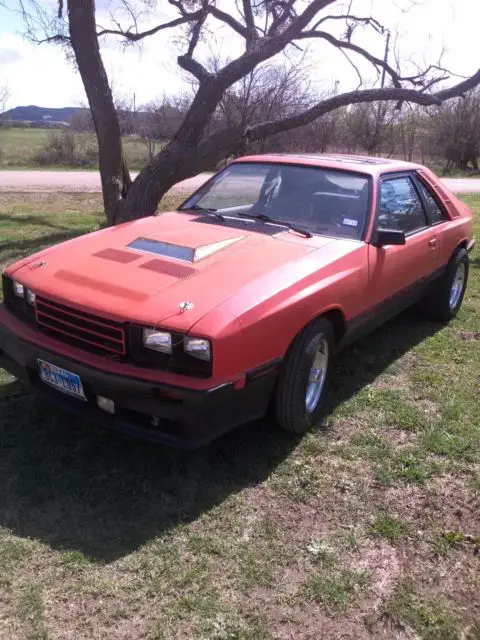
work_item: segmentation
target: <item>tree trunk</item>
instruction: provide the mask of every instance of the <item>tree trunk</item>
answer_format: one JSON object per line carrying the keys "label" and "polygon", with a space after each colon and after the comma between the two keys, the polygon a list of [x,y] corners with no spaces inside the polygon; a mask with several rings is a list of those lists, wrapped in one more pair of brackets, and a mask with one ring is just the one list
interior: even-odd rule
{"label": "tree trunk", "polygon": [[108,224],[115,223],[115,213],[122,198],[126,194],[131,182],[123,150],[119,123],[106,73],[101,56],[96,30],[94,0],[68,0],[69,29],[72,47],[87,96],[98,140],[99,160],[104,206]]}
{"label": "tree trunk", "polygon": [[141,172],[133,182],[125,198],[119,203],[115,219],[116,224],[155,214],[159,202],[168,190],[178,182],[214,167],[224,158],[235,154],[236,150],[244,143],[244,128],[234,127],[211,136],[200,144],[193,146],[173,141],[168,144]]}

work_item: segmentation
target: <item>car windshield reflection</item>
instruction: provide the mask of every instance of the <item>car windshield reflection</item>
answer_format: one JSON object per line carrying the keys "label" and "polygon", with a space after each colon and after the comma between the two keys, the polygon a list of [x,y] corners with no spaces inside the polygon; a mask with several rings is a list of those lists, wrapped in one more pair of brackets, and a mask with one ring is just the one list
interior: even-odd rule
{"label": "car windshield reflection", "polygon": [[[214,211],[225,216],[237,216],[268,217],[309,231],[314,234],[326,235],[340,238],[361,239],[367,218],[370,198],[370,182],[368,176],[348,171],[316,167],[267,163],[234,163],[218,174],[191,197],[179,210],[197,210]],[[220,215],[218,223],[222,223]]]}

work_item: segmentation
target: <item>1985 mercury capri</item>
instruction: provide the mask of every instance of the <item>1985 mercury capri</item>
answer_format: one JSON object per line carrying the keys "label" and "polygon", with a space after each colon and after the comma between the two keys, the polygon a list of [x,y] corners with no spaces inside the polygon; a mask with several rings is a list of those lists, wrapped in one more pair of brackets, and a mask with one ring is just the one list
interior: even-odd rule
{"label": "1985 mercury capri", "polygon": [[472,213],[424,167],[396,161],[351,156],[265,155],[240,158],[219,172],[174,211],[101,230],[49,248],[5,268],[3,276],[4,303],[0,307],[0,364],[45,398],[110,427],[156,441],[192,448],[205,443],[232,427],[262,416],[271,408],[281,428],[300,434],[321,420],[328,371],[333,353],[415,301],[431,318],[446,321],[458,314],[468,280],[469,252],[474,246]]}

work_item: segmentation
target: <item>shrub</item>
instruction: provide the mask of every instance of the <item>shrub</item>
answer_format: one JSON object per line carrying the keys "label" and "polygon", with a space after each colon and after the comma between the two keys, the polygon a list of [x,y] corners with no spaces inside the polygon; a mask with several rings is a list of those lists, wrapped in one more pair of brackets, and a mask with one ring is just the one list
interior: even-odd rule
{"label": "shrub", "polygon": [[53,131],[49,135],[46,143],[34,157],[34,161],[41,166],[52,165],[62,165],[70,167],[90,167],[95,165],[98,154],[97,149],[87,142],[84,137],[77,136],[70,130]]}

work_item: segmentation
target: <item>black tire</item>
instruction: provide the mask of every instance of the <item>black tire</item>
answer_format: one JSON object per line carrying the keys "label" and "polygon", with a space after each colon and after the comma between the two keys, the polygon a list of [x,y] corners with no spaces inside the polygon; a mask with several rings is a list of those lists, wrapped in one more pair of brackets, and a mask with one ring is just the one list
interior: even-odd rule
{"label": "black tire", "polygon": [[324,341],[323,346],[328,345],[326,371],[328,372],[334,347],[334,333],[332,325],[326,318],[319,318],[307,326],[295,339],[289,349],[285,358],[276,388],[274,400],[277,421],[284,430],[299,434],[303,433],[320,422],[322,416],[327,385],[325,381],[319,397],[313,412],[307,411],[306,402],[306,394],[311,369],[318,346]]}
{"label": "black tire", "polygon": [[[462,304],[468,280],[469,268],[469,257],[467,251],[462,248],[456,251],[449,262],[445,273],[440,279],[420,302],[419,306],[423,314],[427,317],[433,320],[444,321],[448,321],[454,318],[457,314]],[[464,270],[463,286],[458,297],[456,297],[452,304],[451,297],[452,289],[455,280],[462,265]]]}

